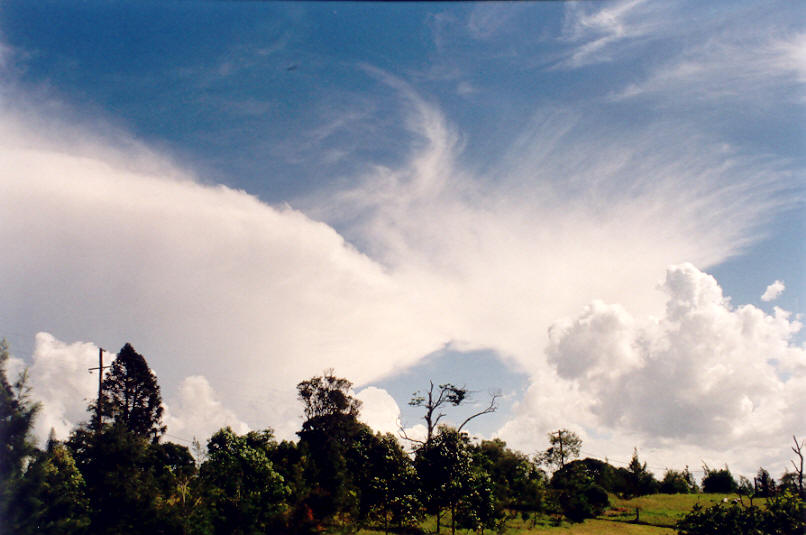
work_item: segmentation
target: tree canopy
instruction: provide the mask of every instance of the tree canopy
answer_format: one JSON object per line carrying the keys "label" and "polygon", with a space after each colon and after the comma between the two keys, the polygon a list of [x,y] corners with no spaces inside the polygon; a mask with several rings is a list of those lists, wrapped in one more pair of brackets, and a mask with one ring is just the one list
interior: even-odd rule
{"label": "tree canopy", "polygon": [[135,435],[150,437],[155,441],[167,429],[162,423],[163,406],[160,391],[155,374],[149,368],[144,357],[135,351],[128,342],[119,352],[102,384],[102,417],[110,418],[116,423],[122,424]]}

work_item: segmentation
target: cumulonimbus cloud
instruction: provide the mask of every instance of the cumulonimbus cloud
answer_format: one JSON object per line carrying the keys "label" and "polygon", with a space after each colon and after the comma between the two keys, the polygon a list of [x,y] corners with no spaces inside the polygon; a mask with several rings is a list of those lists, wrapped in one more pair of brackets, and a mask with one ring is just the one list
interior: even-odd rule
{"label": "cumulonimbus cloud", "polygon": [[[658,125],[634,132],[611,132],[594,117],[559,109],[543,110],[514,138],[511,151],[481,176],[462,166],[462,137],[439,109],[402,81],[378,72],[374,73],[403,97],[406,123],[417,138],[405,163],[398,167],[369,166],[355,187],[307,199],[306,210],[270,206],[245,192],[201,182],[172,162],[139,153],[129,162],[125,148],[111,147],[74,127],[38,128],[49,119],[4,109],[0,121],[0,246],[13,261],[0,266],[4,295],[0,312],[18,333],[46,328],[64,340],[90,340],[113,348],[131,340],[159,375],[169,401],[187,376],[203,375],[239,421],[253,428],[274,425],[282,436],[292,436],[302,410],[294,398],[294,384],[329,367],[360,385],[401,370],[449,342],[458,348],[490,348],[533,378],[532,390],[554,389],[556,415],[575,416],[567,399],[579,390],[577,369],[593,373],[596,364],[576,363],[561,371],[568,379],[542,385],[556,371],[544,354],[548,329],[560,317],[570,317],[593,299],[620,304],[634,316],[662,312],[663,299],[650,290],[669,264],[685,258],[706,267],[742,251],[771,212],[787,203],[777,195],[788,179],[775,162],[737,155],[680,124]],[[595,416],[612,425],[605,404]],[[637,414],[628,424],[642,430]]]}

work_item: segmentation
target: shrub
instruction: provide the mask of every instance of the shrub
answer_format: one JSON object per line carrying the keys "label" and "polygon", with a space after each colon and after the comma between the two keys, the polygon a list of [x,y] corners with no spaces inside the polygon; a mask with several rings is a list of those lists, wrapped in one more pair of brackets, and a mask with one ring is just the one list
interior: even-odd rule
{"label": "shrub", "polygon": [[703,466],[705,474],[702,483],[703,491],[707,493],[731,493],[738,491],[738,485],[727,466],[722,469],[712,469],[705,465]]}
{"label": "shrub", "polygon": [[705,509],[698,503],[676,526],[680,535],[803,535],[805,527],[803,502],[791,492],[786,491],[779,496],[769,499],[766,510],[756,506],[745,507],[734,503],[729,505],[717,504]]}

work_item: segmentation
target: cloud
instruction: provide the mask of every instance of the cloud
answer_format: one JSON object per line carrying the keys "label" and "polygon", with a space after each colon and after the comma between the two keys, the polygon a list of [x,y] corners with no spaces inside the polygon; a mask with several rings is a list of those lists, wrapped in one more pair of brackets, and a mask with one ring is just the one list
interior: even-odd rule
{"label": "cloud", "polygon": [[627,0],[610,4],[605,7],[590,9],[583,5],[571,3],[566,5],[563,33],[563,39],[574,46],[568,57],[560,64],[567,68],[576,68],[613,60],[614,49],[646,36],[657,34],[660,13],[666,9],[645,2],[645,0]]}
{"label": "cloud", "polygon": [[393,397],[388,392],[383,389],[371,386],[361,390],[356,394],[356,398],[363,402],[359,418],[377,432],[386,433],[391,433],[396,436],[400,428],[400,409]]}
{"label": "cloud", "polygon": [[[344,188],[310,195],[298,208],[268,205],[244,191],[207,184],[123,135],[104,140],[93,125],[73,126],[26,106],[0,109],[0,246],[12,261],[0,266],[4,294],[0,313],[17,333],[46,327],[64,340],[90,339],[112,348],[131,340],[157,373],[172,411],[181,416],[188,375],[205,377],[211,390],[196,382],[208,405],[253,428],[275,426],[280,436],[292,437],[301,413],[293,388],[298,381],[331,366],[360,386],[401,371],[446,344],[461,350],[489,348],[531,377],[530,395],[520,404],[538,426],[565,425],[574,416],[580,424],[615,423],[597,385],[622,380],[625,365],[643,372],[641,356],[628,348],[637,317],[663,313],[663,297],[649,292],[669,264],[686,258],[706,268],[737,254],[755,239],[770,214],[790,202],[777,194],[792,180],[777,161],[733,154],[689,125],[667,122],[618,132],[592,110],[540,109],[513,138],[511,150],[482,173],[463,165],[464,136],[438,107],[399,78],[365,67],[399,98],[403,121],[415,141],[399,148],[404,163],[392,166],[370,163]],[[570,317],[598,298],[578,326],[596,340],[616,327],[622,338],[608,339],[608,361],[586,356],[561,366],[547,359],[548,329],[561,317]],[[627,414],[625,426],[646,430],[640,414]],[[394,408],[387,403],[374,424],[387,426]],[[562,350],[583,354],[584,343],[568,339]],[[795,353],[781,356],[795,370],[799,361]]]}
{"label": "cloud", "polygon": [[[688,263],[670,267],[660,288],[667,298],[665,313],[659,317],[633,317],[622,306],[593,302],[576,317],[556,322],[549,331],[548,359],[567,386],[527,392],[524,402],[528,407],[521,419],[528,422],[532,415],[556,411],[545,399],[576,399],[579,405],[567,417],[602,432],[606,429],[661,450],[659,457],[676,457],[669,452],[695,447],[711,452],[730,449],[739,457],[738,445],[754,448],[765,458],[780,458],[787,435],[804,432],[801,416],[806,408],[806,348],[794,345],[793,337],[801,328],[801,323],[779,308],[772,316],[751,305],[732,306],[714,278]],[[516,436],[517,422],[502,430],[502,434]],[[752,460],[738,459],[744,470],[754,470]],[[541,422],[530,421],[532,428]],[[572,391],[557,392],[561,387]]]}
{"label": "cloud", "polygon": [[97,398],[98,379],[97,372],[89,373],[89,368],[98,366],[98,347],[91,343],[84,342],[66,343],[59,340],[49,333],[39,332],[36,336],[34,350],[28,370],[28,376],[32,399],[40,404],[40,410],[34,421],[33,433],[40,444],[46,441],[52,428],[57,439],[66,439],[73,428],[80,423],[87,422],[91,416],[87,411],[88,404]]}
{"label": "cloud", "polygon": [[230,426],[236,433],[243,434],[250,430],[248,425],[237,417],[235,413],[224,406],[205,377],[196,375],[185,378],[179,386],[177,394],[166,407],[164,420],[167,427],[168,438],[176,438],[183,439],[195,438],[202,442],[220,428]]}
{"label": "cloud", "polygon": [[767,287],[765,291],[761,297],[761,301],[768,302],[775,300],[785,291],[785,286],[783,282],[778,279],[771,284]]}
{"label": "cloud", "polygon": [[769,32],[747,31],[724,33],[698,40],[681,53],[673,56],[669,61],[655,68],[642,80],[634,82],[610,97],[615,101],[640,96],[662,96],[673,99],[722,100],[726,99],[753,100],[764,103],[798,100],[804,99],[803,85],[806,80],[806,33],[794,33],[770,38]]}

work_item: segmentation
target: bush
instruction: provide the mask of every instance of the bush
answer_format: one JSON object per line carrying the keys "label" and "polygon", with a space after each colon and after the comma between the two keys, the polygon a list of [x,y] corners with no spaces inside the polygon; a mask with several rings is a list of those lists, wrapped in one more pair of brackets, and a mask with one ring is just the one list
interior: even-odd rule
{"label": "bush", "polygon": [[556,473],[552,480],[552,485],[557,491],[557,500],[564,516],[573,522],[581,522],[587,518],[592,518],[602,513],[609,504],[609,498],[605,489],[596,484],[583,463],[572,464],[568,463],[560,475]]}
{"label": "bush", "polygon": [[738,491],[738,485],[727,466],[722,469],[712,469],[705,465],[703,466],[705,474],[702,482],[703,492],[710,493],[731,493]]}
{"label": "bush", "polygon": [[705,509],[698,503],[676,526],[680,535],[802,535],[806,526],[804,519],[804,506],[802,501],[792,493],[787,491],[768,500],[767,508],[763,509],[756,506],[745,507],[735,503],[730,505],[718,504]]}

